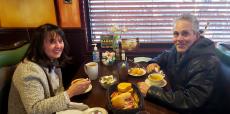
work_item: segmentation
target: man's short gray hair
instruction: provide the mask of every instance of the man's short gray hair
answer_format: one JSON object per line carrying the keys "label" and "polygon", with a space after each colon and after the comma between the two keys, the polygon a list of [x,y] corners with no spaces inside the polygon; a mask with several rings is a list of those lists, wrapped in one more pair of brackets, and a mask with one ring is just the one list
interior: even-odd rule
{"label": "man's short gray hair", "polygon": [[190,14],[182,14],[182,15],[175,19],[174,22],[173,29],[175,29],[176,22],[182,20],[188,21],[192,23],[192,28],[194,32],[199,32],[199,22],[196,17]]}

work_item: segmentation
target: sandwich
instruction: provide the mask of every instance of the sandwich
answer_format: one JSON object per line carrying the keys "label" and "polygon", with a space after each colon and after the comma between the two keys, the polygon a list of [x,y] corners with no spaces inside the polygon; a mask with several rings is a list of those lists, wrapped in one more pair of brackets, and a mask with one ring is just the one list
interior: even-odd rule
{"label": "sandwich", "polygon": [[123,93],[122,93],[116,96],[111,99],[112,105],[113,107],[121,109],[125,109],[132,108],[134,100],[133,99],[131,95],[131,93],[127,92]]}

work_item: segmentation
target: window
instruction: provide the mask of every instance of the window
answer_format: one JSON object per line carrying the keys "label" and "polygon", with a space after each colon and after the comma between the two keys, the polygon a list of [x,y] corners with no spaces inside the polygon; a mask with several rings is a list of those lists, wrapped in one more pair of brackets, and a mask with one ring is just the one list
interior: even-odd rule
{"label": "window", "polygon": [[100,39],[100,35],[107,34],[112,34],[107,30],[114,24],[121,26],[126,26],[129,30],[121,35],[122,38],[139,38],[141,42],[172,42],[172,23],[175,17],[179,16],[183,13],[191,13],[197,16],[197,17],[200,22],[200,29],[204,29],[207,25],[207,29],[204,35],[214,41],[230,41],[230,0],[88,0],[89,8],[89,13],[91,33],[92,38],[93,42],[98,42]]}

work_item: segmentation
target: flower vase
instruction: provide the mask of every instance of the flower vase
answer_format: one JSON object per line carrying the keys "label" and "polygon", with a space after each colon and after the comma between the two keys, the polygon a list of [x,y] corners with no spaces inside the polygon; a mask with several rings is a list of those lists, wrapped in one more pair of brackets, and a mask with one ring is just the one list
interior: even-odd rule
{"label": "flower vase", "polygon": [[117,51],[115,50],[119,48],[119,44],[118,40],[113,40],[113,47],[112,45],[113,51]]}

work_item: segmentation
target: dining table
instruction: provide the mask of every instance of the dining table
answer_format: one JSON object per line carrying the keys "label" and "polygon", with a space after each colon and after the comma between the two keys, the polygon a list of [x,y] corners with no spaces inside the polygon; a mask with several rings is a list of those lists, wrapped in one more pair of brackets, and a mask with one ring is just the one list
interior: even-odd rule
{"label": "dining table", "polygon": [[[119,79],[118,66],[122,61],[117,61],[112,65],[104,65],[102,62],[98,62],[98,78],[94,80],[91,80],[92,89],[88,92],[80,95],[75,96],[71,98],[71,101],[77,102],[81,102],[86,104],[90,107],[101,107],[107,110],[108,112],[108,114],[113,114],[111,110],[109,110],[108,105],[106,94],[107,89],[103,88],[100,83],[99,80],[100,77],[105,76],[112,75],[118,79]],[[147,111],[151,114],[176,114],[178,113],[174,111],[159,104],[149,101],[146,99],[144,99],[144,105],[143,110]],[[135,76],[127,75],[127,82],[130,82],[136,84],[139,82],[144,81],[148,77],[148,73],[145,74],[141,76]],[[88,78],[88,77],[84,70],[84,65],[89,62],[93,62],[91,61],[85,61],[80,67],[77,71],[75,75],[73,80],[79,78]],[[128,68],[136,67],[140,67],[144,68],[146,67],[146,63],[136,63],[128,61]]]}

